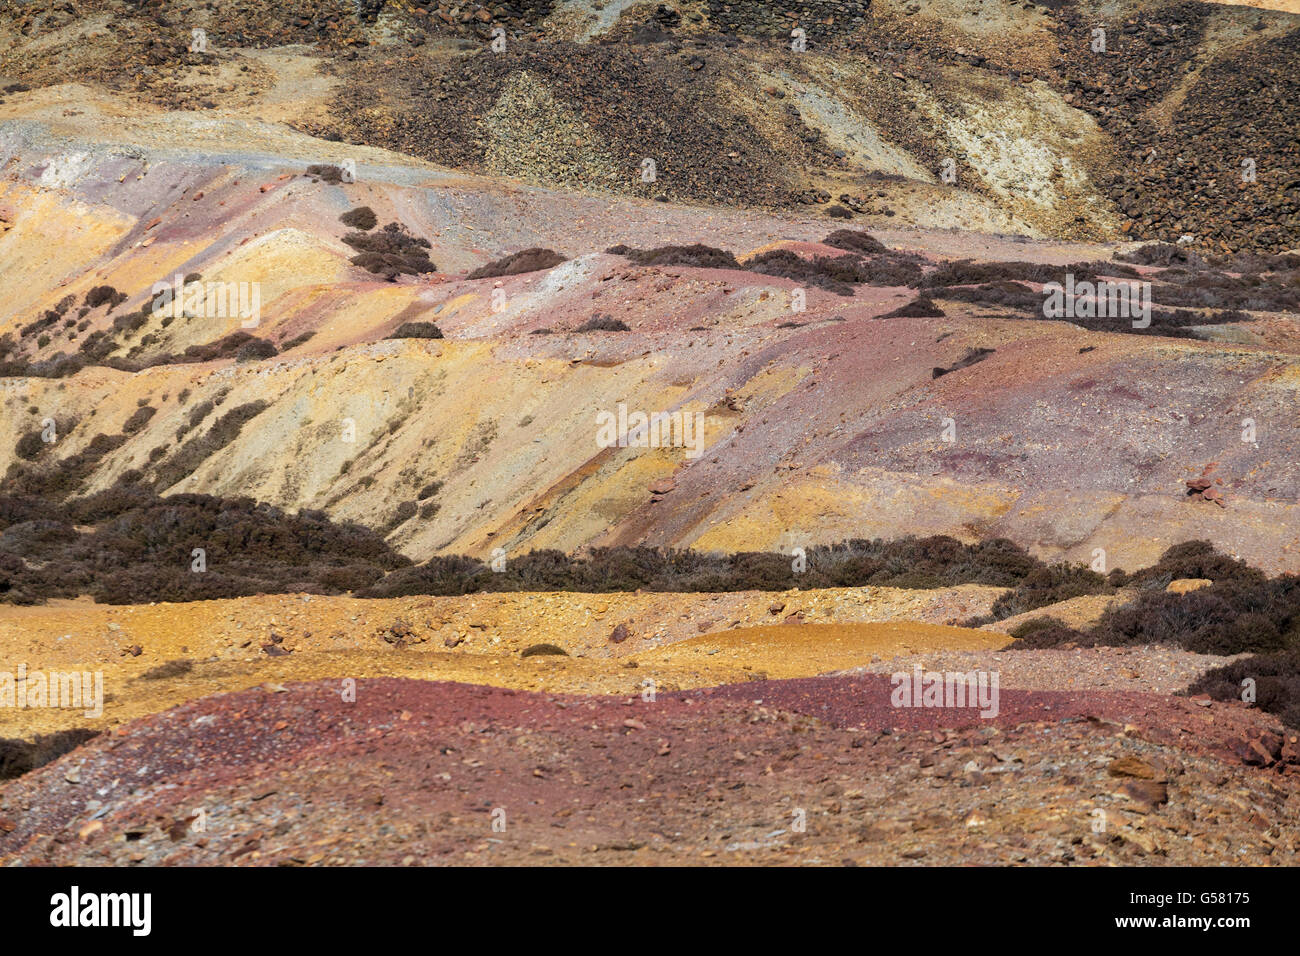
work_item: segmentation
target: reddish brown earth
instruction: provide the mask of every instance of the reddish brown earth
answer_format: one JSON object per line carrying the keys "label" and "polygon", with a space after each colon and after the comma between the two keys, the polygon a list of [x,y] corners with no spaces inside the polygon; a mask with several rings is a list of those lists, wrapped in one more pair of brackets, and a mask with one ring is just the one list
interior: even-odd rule
{"label": "reddish brown earth", "polygon": [[[988,721],[968,713],[891,708],[886,676],[758,682],[641,698],[555,696],[461,684],[390,679],[358,681],[354,703],[343,702],[340,682],[320,681],[208,697],[121,728],[7,786],[0,801],[0,859],[12,863],[142,864],[735,863],[1294,863],[1300,847],[1300,801],[1292,785],[1298,757],[1294,735],[1281,739],[1268,716],[1240,707],[1132,693],[1002,692],[1000,716]],[[504,811],[504,828],[493,829],[494,811]]]}

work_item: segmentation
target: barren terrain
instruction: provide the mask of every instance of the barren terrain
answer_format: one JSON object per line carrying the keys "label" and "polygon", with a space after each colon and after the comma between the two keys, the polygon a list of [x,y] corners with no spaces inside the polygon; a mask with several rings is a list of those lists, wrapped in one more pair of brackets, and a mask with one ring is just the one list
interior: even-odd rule
{"label": "barren terrain", "polygon": [[[1300,649],[1300,7],[1295,3],[811,0],[795,9],[750,2],[231,3],[0,2],[0,432],[0,825],[4,865],[950,865],[1294,865],[1300,846],[1298,711]],[[1045,312],[1054,282],[1149,288],[1148,316]],[[930,671],[995,681],[994,704],[899,702],[897,687]],[[94,707],[13,703],[41,675],[98,675],[104,695]],[[638,414],[681,424],[666,442],[603,441],[600,422]]]}

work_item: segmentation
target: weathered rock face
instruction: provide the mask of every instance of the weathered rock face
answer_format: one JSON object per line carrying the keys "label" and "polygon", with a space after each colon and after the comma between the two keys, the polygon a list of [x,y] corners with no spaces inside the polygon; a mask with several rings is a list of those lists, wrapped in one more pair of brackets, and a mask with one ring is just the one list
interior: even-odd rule
{"label": "weathered rock face", "polygon": [[[1,16],[0,73],[37,92],[71,81],[100,85],[173,109],[248,111],[287,122],[328,139],[390,148],[462,169],[656,199],[816,210],[823,215],[1076,238],[1176,239],[1191,234],[1210,249],[1280,251],[1300,245],[1300,172],[1290,134],[1300,123],[1295,96],[1300,20],[1293,15],[1192,2],[1145,5],[1123,14],[1104,3],[1026,5],[1004,0],[969,5],[963,0],[816,0],[791,6],[744,1],[676,7],[611,0],[609,4],[338,2],[224,4],[219,15],[176,0],[146,4],[93,0],[75,10],[29,3]],[[1096,49],[1095,29],[1106,30],[1104,49]],[[280,52],[289,43],[305,44],[302,53]]]}

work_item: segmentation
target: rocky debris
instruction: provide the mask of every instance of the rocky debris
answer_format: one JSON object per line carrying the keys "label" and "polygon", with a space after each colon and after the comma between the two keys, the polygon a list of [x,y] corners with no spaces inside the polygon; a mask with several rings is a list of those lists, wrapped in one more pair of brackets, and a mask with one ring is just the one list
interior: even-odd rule
{"label": "rocky debris", "polygon": [[1155,780],[1159,774],[1157,770],[1149,764],[1134,756],[1128,755],[1112,761],[1107,768],[1107,772],[1112,776],[1137,778],[1149,780]]}
{"label": "rocky debris", "polygon": [[[997,672],[1003,688],[1073,691],[1087,689],[1175,694],[1192,684],[1208,671],[1235,660],[1231,657],[1195,653],[1162,645],[1060,649],[1041,649],[1028,652],[1014,649],[1014,641],[1009,648],[996,651],[955,651],[903,655],[873,662],[860,670],[884,674],[911,672],[916,665],[931,670],[967,673],[971,671]],[[1103,611],[1098,606],[1088,616],[1094,619]],[[1009,622],[1001,622],[989,628],[1006,626]],[[1048,608],[1048,615],[1060,613]]]}
{"label": "rocky debris", "polygon": [[[1300,155],[1291,147],[1300,118],[1300,103],[1288,93],[1300,77],[1300,29],[1254,43],[1250,49],[1222,53],[1184,81],[1211,24],[1212,5],[1188,2],[1149,10],[1137,10],[1109,29],[1106,54],[1091,52],[1093,18],[1083,9],[1067,6],[1053,12],[1064,54],[1057,63],[1057,79],[1071,95],[1073,104],[1088,111],[1117,144],[1121,167],[1111,176],[1101,178],[1100,185],[1128,218],[1125,230],[1130,238],[1175,242],[1185,234],[1196,234],[1203,247],[1225,252],[1248,248],[1277,251],[1294,248],[1300,235]],[[1171,115],[1161,119],[1161,108],[1172,103]],[[1251,179],[1245,175],[1245,160],[1252,160]]]}
{"label": "rocky debris", "polygon": [[1218,463],[1211,463],[1205,467],[1201,475],[1195,478],[1186,480],[1187,497],[1212,502],[1222,508],[1226,508],[1226,503],[1219,487],[1223,483],[1223,479],[1210,477]]}
{"label": "rocky debris", "polygon": [[381,631],[381,638],[387,643],[400,647],[404,646],[417,640],[417,636],[413,627],[401,618],[397,618]]}
{"label": "rocky debris", "polygon": [[626,640],[631,636],[631,631],[626,623],[620,623],[614,627],[609,636],[609,642],[616,644],[620,644]]}
{"label": "rocky debris", "polygon": [[1127,779],[1120,784],[1119,792],[1137,802],[1142,803],[1154,808],[1166,804],[1169,799],[1168,783],[1149,779]]}
{"label": "rocky debris", "polygon": [[[388,147],[456,167],[490,171],[553,187],[561,185],[614,190],[648,199],[785,205],[791,184],[802,177],[793,164],[799,160],[765,138],[726,102],[722,92],[687,60],[660,49],[640,49],[628,44],[555,43],[510,45],[500,54],[467,53],[455,61],[454,69],[377,57],[366,62],[366,91],[351,83],[342,84],[331,130],[346,140]],[[376,85],[389,91],[382,109],[374,110],[373,91]],[[655,176],[642,178],[644,160],[656,163]],[[340,64],[338,72],[349,73],[352,67]]]}
{"label": "rocky debris", "polygon": [[[1189,496],[1212,502],[1222,507],[1227,507],[1221,492],[1215,485],[1215,479],[1200,477],[1186,481]],[[1217,479],[1220,484],[1221,479]]]}
{"label": "rocky debris", "polygon": [[[1091,706],[1058,708],[1063,699],[1003,694],[1009,712],[996,719],[952,722],[920,708],[890,708],[887,681],[758,682],[698,692],[660,692],[652,704],[635,697],[575,698],[424,681],[360,680],[354,702],[341,703],[335,682],[295,684],[274,695],[260,688],[200,700],[136,723],[127,732],[89,741],[55,762],[0,787],[0,860],[7,864],[287,865],[396,864],[409,857],[435,864],[536,863],[540,847],[547,863],[704,864],[920,861],[930,865],[1053,864],[1293,865],[1300,856],[1300,803],[1288,786],[1295,768],[1251,766],[1227,750],[1228,739],[1259,735],[1258,713],[1236,707],[1210,717],[1185,700],[1096,698]],[[493,841],[484,841],[491,807],[505,808],[510,826]],[[209,809],[209,826],[200,834],[188,825],[196,807]],[[89,817],[85,795],[102,792],[107,812]]]}
{"label": "rocky debris", "polygon": [[[1086,158],[1086,172],[1126,218],[1127,237],[1176,239],[1191,234],[1206,248],[1294,248],[1300,235],[1300,166],[1288,136],[1297,125],[1293,96],[1300,31],[1247,34],[1260,19],[1189,1],[1136,11],[1108,24],[1109,44],[1103,55],[1089,49],[1096,18],[1091,5],[1053,4],[1035,14],[1060,45],[1060,56],[1046,69],[1046,57],[967,48],[979,44],[904,19],[912,13],[875,10],[867,0],[814,0],[790,9],[750,0],[734,3],[712,0],[697,10],[639,3],[621,11],[612,30],[589,43],[573,43],[546,21],[557,10],[553,0],[448,4],[273,0],[265,9],[244,0],[223,7],[220,17],[198,15],[176,0],[157,0],[146,5],[109,2],[117,29],[100,36],[78,78],[132,91],[173,108],[210,109],[238,88],[232,83],[195,84],[192,73],[229,67],[243,50],[304,44],[329,58],[328,69],[343,79],[331,122],[303,121],[305,128],[330,139],[387,146],[462,168],[489,169],[503,137],[517,136],[510,174],[555,186],[557,179],[654,198],[764,205],[829,207],[837,183],[809,182],[809,172],[854,175],[853,189],[839,192],[836,215],[891,215],[862,185],[863,171],[792,103],[780,138],[731,102],[727,88],[761,52],[786,54],[797,30],[815,55],[877,64],[898,81],[899,95],[868,97],[854,105],[926,169],[963,150],[901,90],[909,83],[933,92],[948,86],[955,69],[958,94],[979,87],[988,72],[1018,85],[1045,84],[1071,106],[1088,112],[1109,138],[1115,154]],[[0,70],[45,87],[67,79],[66,58],[36,42],[0,60]],[[37,42],[51,28],[89,15],[80,11],[36,11],[28,4],[11,18],[16,34]],[[210,50],[191,50],[179,24],[196,21],[209,33]],[[435,36],[453,60],[409,55]],[[1066,214],[1053,228],[1095,233],[1100,226]],[[654,157],[665,174],[642,181],[638,164]],[[787,93],[766,80],[752,92],[779,102]],[[497,30],[509,41],[504,52],[488,52]],[[1256,162],[1255,179],[1242,179],[1242,159]],[[512,96],[521,82],[540,95]],[[1244,122],[1236,122],[1243,103],[1251,107]]]}
{"label": "rocky debris", "polygon": [[1295,732],[1280,729],[1272,731],[1257,731],[1233,740],[1230,744],[1232,752],[1247,765],[1265,768],[1293,766],[1300,762],[1300,748],[1297,748]]}

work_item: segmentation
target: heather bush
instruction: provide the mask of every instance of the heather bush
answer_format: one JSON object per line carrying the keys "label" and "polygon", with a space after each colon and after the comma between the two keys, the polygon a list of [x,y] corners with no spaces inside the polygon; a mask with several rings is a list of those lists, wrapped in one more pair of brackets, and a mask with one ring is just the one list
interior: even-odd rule
{"label": "heather bush", "polygon": [[0,738],[0,780],[12,779],[36,769],[70,752],[96,736],[97,732],[81,728],[76,728],[43,735],[37,735],[30,741],[14,738]]}
{"label": "heather bush", "polygon": [[174,659],[152,668],[141,674],[140,679],[145,680],[157,680],[183,676],[193,671],[193,661],[186,659]]}
{"label": "heather bush", "polygon": [[146,405],[138,408],[126,421],[122,427],[122,432],[128,435],[132,435],[141,430],[156,413],[156,409]]}
{"label": "heather bush", "polygon": [[382,230],[373,233],[355,232],[345,235],[342,241],[359,252],[350,261],[374,274],[381,275],[391,281],[404,274],[418,275],[437,271],[435,264],[428,258],[429,240],[410,235],[401,224],[393,222],[384,226]]}
{"label": "heather bush", "polygon": [[859,230],[840,229],[832,232],[823,240],[823,244],[848,251],[862,254],[873,255],[887,253],[888,249],[881,243],[867,232]]}
{"label": "heather bush", "polygon": [[377,216],[369,206],[361,206],[343,213],[339,218],[341,223],[351,228],[365,232],[374,228],[377,223]]}
{"label": "heather bush", "polygon": [[1300,729],[1300,645],[1300,641],[1294,640],[1286,650],[1252,656],[1209,671],[1187,689],[1190,694],[1206,693],[1215,700],[1226,701],[1242,700],[1243,681],[1249,679],[1255,682],[1255,705],[1264,711],[1275,715],[1291,728]]}
{"label": "heather bush", "polygon": [[[146,603],[150,601],[187,601],[258,594],[298,592],[337,593],[374,584],[384,573],[409,565],[409,560],[392,551],[376,532],[353,524],[332,522],[323,512],[304,510],[295,515],[253,501],[184,494],[161,498],[141,488],[120,486],[57,507],[38,500],[0,497],[0,520],[9,522],[0,538],[0,601],[23,604],[90,593],[100,603]],[[192,548],[204,547],[208,570],[198,573],[190,569]]]}
{"label": "heather bush", "polygon": [[344,174],[342,169],[336,165],[330,164],[313,164],[308,166],[306,172],[310,175],[332,185],[337,185],[343,181]]}
{"label": "heather bush", "polygon": [[160,491],[170,487],[189,475],[209,458],[235,440],[246,423],[268,407],[268,402],[260,400],[238,406],[216,419],[205,435],[190,439],[156,469],[153,486]]}
{"label": "heather bush", "polygon": [[253,338],[240,346],[235,355],[236,361],[240,363],[265,359],[276,356],[279,352],[274,344],[266,340],[258,338]]}
{"label": "heather bush", "polygon": [[468,273],[467,279],[477,279],[507,276],[550,269],[566,261],[565,257],[549,249],[533,247],[506,256],[500,259],[492,261]]}
{"label": "heather bush", "polygon": [[725,250],[697,243],[690,245],[667,245],[645,250],[634,249],[624,245],[618,245],[606,250],[608,254],[621,255],[640,265],[679,266],[689,266],[726,269],[741,269],[733,254]]}
{"label": "heather bush", "polygon": [[[1284,651],[1300,644],[1300,575],[1282,575],[1272,579],[1238,561],[1217,553],[1205,542],[1188,542],[1168,550],[1156,565],[1128,576],[1112,575],[1107,582],[1134,584],[1141,588],[1132,602],[1108,610],[1087,630],[1064,627],[1044,628],[1025,635],[1013,648],[1033,649],[1071,644],[1077,646],[1113,646],[1164,644],[1203,654],[1266,653]],[[1173,593],[1164,589],[1169,580],[1188,577],[1209,578],[1213,584],[1186,593]]]}
{"label": "heather bush", "polygon": [[621,332],[630,331],[630,327],[625,323],[608,315],[595,315],[575,329],[575,332],[606,331],[613,332]]}
{"label": "heather bush", "polygon": [[425,563],[390,574],[361,595],[375,597],[503,591],[566,590],[603,593],[638,589],[673,592],[710,592],[879,585],[909,587],[936,587],[970,583],[1014,587],[1041,563],[1010,542],[1000,538],[969,546],[944,536],[886,542],[857,540],[807,550],[807,571],[795,573],[789,555],[757,552],[713,555],[692,551],[631,547],[593,549],[589,555],[570,556],[558,551],[536,551],[513,558],[504,572],[490,573],[480,562],[458,556],[438,556]]}
{"label": "heather bush", "polygon": [[420,321],[404,322],[385,338],[392,339],[414,338],[419,339],[440,339],[444,337],[442,332],[435,323]]}
{"label": "heather bush", "polygon": [[896,318],[913,318],[944,317],[945,313],[928,296],[919,296],[911,302],[897,309],[878,317],[883,319]]}

